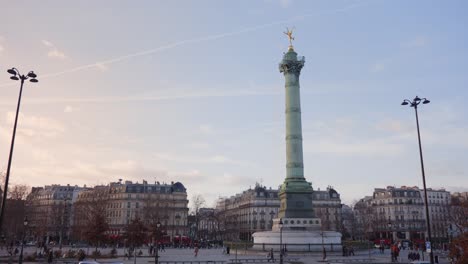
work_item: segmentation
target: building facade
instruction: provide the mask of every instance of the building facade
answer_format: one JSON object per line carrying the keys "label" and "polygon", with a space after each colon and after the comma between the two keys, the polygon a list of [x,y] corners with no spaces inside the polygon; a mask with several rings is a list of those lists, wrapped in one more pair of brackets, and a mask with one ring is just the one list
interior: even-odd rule
{"label": "building facade", "polygon": [[[451,197],[450,193],[444,189],[435,190],[435,189],[428,188],[427,191],[428,197],[429,213],[431,228],[431,234],[433,243],[439,243],[448,242],[449,234],[450,217],[449,213],[450,211]],[[423,198],[424,191],[420,189],[420,193]],[[424,213],[425,216],[425,210]]]}
{"label": "building facade", "polygon": [[[356,222],[356,233],[360,233],[364,234],[361,239],[379,240],[388,243],[400,240],[409,240],[419,243],[423,243],[427,233],[424,198],[424,192],[417,187],[409,187],[405,186],[397,187],[389,186],[385,188],[375,188],[372,196],[367,196],[356,203],[353,209]],[[433,240],[444,242],[447,238],[447,229],[448,227],[447,214],[450,204],[450,193],[444,190],[436,190],[428,189],[429,210],[431,223]]]}
{"label": "building facade", "polygon": [[342,218],[342,206],[340,196],[336,190],[329,186],[326,190],[314,190],[313,193],[312,206],[315,212],[316,217],[321,218],[322,228],[323,230],[332,231],[337,231],[342,232],[343,227]]}
{"label": "building facade", "polygon": [[273,219],[277,217],[280,205],[277,189],[268,189],[264,186],[256,184],[255,188],[247,190],[229,198],[223,198],[219,199],[216,208],[217,217],[220,222],[220,228],[223,234],[223,239],[228,240],[234,240],[251,241],[253,232],[271,230],[273,223]]}
{"label": "building facade", "polygon": [[[273,219],[278,217],[280,205],[280,201],[278,193],[278,189],[267,188],[256,183],[255,188],[247,190],[229,198],[219,198],[216,208],[216,215],[219,222],[219,226],[220,230],[223,234],[223,239],[232,240],[252,241],[252,233],[271,230],[273,225]],[[324,230],[336,231],[340,231],[342,226],[341,219],[341,202],[340,195],[332,188],[330,187],[322,191],[318,190],[313,192],[312,207],[317,217],[322,219],[322,223],[325,223]]]}
{"label": "building facade", "polygon": [[64,244],[70,241],[86,241],[86,216],[91,209],[97,209],[104,215],[108,228],[106,233],[109,237],[117,240],[122,237],[125,227],[130,223],[132,219],[139,218],[149,225],[160,221],[162,234],[171,240],[176,236],[184,236],[188,234],[187,220],[188,212],[188,204],[186,188],[179,182],[169,184],[156,182],[152,184],[145,181],[141,183],[134,183],[130,181],[120,182],[112,182],[107,185],[97,186],[91,188],[65,185],[54,185],[42,187],[33,187],[26,200],[26,216],[29,220],[28,229],[29,239],[45,243],[54,242],[58,244]]}
{"label": "building facade", "polygon": [[25,215],[28,219],[28,229],[29,239],[45,243],[54,242],[58,244],[67,243],[70,237],[70,228],[72,224],[73,204],[75,201],[77,194],[85,188],[67,185],[48,185],[50,186],[38,187],[33,187],[26,200],[26,211]]}
{"label": "building facade", "polygon": [[[179,182],[169,184],[156,182],[152,184],[145,181],[141,183],[134,183],[130,181],[113,182],[106,186],[98,186],[90,190],[82,192],[78,195],[77,202],[85,202],[93,197],[93,192],[100,190],[104,192],[106,197],[100,202],[104,203],[105,215],[109,226],[108,235],[118,240],[124,233],[125,228],[134,218],[140,218],[147,226],[154,225],[158,222],[161,224],[161,232],[171,240],[176,236],[184,236],[188,234],[187,222],[188,208],[187,192],[183,184]],[[75,217],[78,223],[80,215]]]}

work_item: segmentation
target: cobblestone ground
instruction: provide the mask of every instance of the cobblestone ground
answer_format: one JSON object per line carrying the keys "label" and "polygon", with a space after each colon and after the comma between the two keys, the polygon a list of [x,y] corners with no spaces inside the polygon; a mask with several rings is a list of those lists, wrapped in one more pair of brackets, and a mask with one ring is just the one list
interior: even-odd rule
{"label": "cobblestone ground", "polygon": [[[236,251],[232,249],[230,255],[223,254],[221,249],[200,249],[197,257],[194,257],[194,249],[167,249],[160,253],[159,261],[226,261],[226,263],[236,258]],[[337,263],[344,259],[348,263],[362,263],[365,261],[368,263],[390,263],[390,254],[388,250],[382,255],[377,250],[369,252],[370,251],[357,251],[355,256],[344,257],[337,253],[328,252],[326,263]],[[321,253],[307,254],[302,254],[290,253],[285,258],[285,263],[289,263],[288,259],[293,258],[297,259],[297,263],[309,264],[316,263],[323,263]],[[266,252],[257,252],[237,250],[237,259],[266,259]],[[116,261],[127,264],[135,263],[133,259],[128,259],[120,257],[115,259],[98,259],[98,262],[104,262]],[[154,257],[139,257],[135,260],[137,264],[145,264],[154,263]],[[449,263],[445,252],[435,252],[439,257],[439,263]],[[409,263],[407,258],[408,250],[402,250],[400,256],[399,263]],[[25,255],[35,252],[37,248],[25,248]],[[100,249],[102,254],[107,254],[111,249]],[[124,250],[119,248],[118,253],[120,256],[124,255]],[[5,257],[6,251],[0,249],[0,255]],[[141,249],[144,255],[148,254],[148,249]],[[275,258],[277,264],[279,256],[276,251]],[[13,263],[17,263],[17,256]],[[429,259],[426,254],[425,259]],[[90,253],[93,249],[88,250]],[[84,249],[86,253],[88,249]],[[68,248],[63,249],[68,251]]]}

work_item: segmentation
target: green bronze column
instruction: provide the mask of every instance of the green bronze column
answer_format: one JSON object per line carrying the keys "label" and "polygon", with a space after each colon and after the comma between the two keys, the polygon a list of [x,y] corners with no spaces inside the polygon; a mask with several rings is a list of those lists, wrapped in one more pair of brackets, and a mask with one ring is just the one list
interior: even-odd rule
{"label": "green bronze column", "polygon": [[281,202],[279,214],[279,218],[314,218],[314,213],[312,207],[312,188],[311,183],[307,182],[304,177],[301,116],[299,76],[305,62],[303,57],[299,59],[291,44],[288,49],[279,65],[279,71],[285,75],[285,87],[286,141],[286,172],[287,170],[286,178],[281,187],[279,194]]}

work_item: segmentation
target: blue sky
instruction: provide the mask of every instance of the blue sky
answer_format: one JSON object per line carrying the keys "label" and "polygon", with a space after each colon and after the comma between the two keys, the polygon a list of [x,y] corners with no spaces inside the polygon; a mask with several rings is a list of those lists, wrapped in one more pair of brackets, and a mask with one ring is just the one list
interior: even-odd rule
{"label": "blue sky", "polygon": [[14,66],[24,72],[36,70],[40,83],[27,83],[24,90],[12,171],[11,181],[35,186],[54,183],[86,185],[102,184],[122,178],[137,181],[182,181],[190,194],[202,194],[211,206],[218,196],[230,196],[258,183],[277,188],[285,175],[284,105],[284,80],[278,69],[278,64],[289,43],[283,33],[286,27],[295,27],[295,50],[307,59],[301,75],[301,91],[304,145],[305,175],[315,188],[336,187],[346,204],[370,194],[374,187],[409,185],[422,186],[413,108],[399,106],[402,100],[417,95],[430,99],[431,103],[420,108],[420,121],[428,187],[462,191],[468,189],[467,165],[468,155],[468,110],[464,100],[467,96],[468,69],[467,3],[463,1],[264,1],[9,1],[0,10],[0,118],[0,169],[5,170],[19,84],[10,80],[5,69]]}

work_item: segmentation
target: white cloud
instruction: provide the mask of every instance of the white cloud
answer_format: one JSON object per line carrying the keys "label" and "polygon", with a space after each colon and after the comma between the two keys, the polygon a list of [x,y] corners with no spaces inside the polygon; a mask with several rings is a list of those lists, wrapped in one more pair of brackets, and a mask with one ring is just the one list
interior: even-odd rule
{"label": "white cloud", "polygon": [[422,47],[426,45],[427,45],[428,41],[424,36],[416,36],[416,37],[403,43],[402,42],[402,46],[410,48]]}
{"label": "white cloud", "polygon": [[64,110],[65,113],[70,113],[74,111],[74,108],[72,106],[68,105],[67,105]]}
{"label": "white cloud", "polygon": [[48,57],[62,59],[66,59],[67,57],[64,53],[56,49],[52,49],[52,50],[48,52]]}
{"label": "white cloud", "polygon": [[43,45],[45,45],[49,50],[47,54],[47,56],[51,58],[66,59],[67,57],[64,52],[60,51],[53,43],[47,40],[42,40]]}
{"label": "white cloud", "polygon": [[96,68],[101,71],[104,72],[108,71],[109,69],[109,68],[106,64],[98,62],[96,64]]}
{"label": "white cloud", "polygon": [[203,124],[199,126],[199,131],[203,134],[207,135],[211,135],[215,133],[215,132],[212,126],[208,124]]}
{"label": "white cloud", "polygon": [[54,45],[50,42],[46,40],[42,40],[42,42],[45,46],[50,47],[54,47]]}
{"label": "white cloud", "polygon": [[[25,115],[21,112],[18,117],[18,121],[21,125],[18,128],[18,133],[24,136],[31,137],[37,136],[42,137],[55,137],[65,131],[65,127],[59,122],[53,119],[47,117],[43,117],[31,115]],[[7,112],[5,120],[8,125],[13,125],[15,117],[15,112]]]}
{"label": "white cloud", "polygon": [[377,72],[381,72],[385,70],[385,64],[380,62],[381,63],[375,63],[375,64],[371,66],[370,71],[375,73]]}
{"label": "white cloud", "polygon": [[2,42],[4,41],[4,37],[2,36],[0,36],[0,54],[1,56],[1,54],[5,49],[3,45],[1,43]]}
{"label": "white cloud", "polygon": [[292,0],[282,0],[278,1],[280,2],[281,7],[286,8],[290,6],[291,6],[292,2]]}

